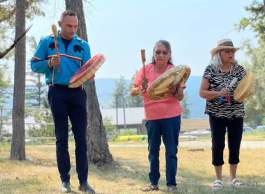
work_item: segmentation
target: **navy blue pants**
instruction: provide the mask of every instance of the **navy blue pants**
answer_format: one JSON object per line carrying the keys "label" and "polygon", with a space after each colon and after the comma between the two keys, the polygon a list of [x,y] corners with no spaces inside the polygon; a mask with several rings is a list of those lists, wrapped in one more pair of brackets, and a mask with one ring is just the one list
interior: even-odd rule
{"label": "navy blue pants", "polygon": [[87,147],[86,142],[86,128],[87,124],[86,101],[86,93],[81,87],[72,89],[65,86],[58,85],[54,85],[49,87],[48,98],[52,113],[55,126],[56,144],[56,150],[57,162],[58,168],[62,182],[70,182],[70,177],[69,173],[71,167],[69,154],[68,149],[68,118],[70,119],[72,126],[72,130],[74,135],[75,143],[76,168],[80,184],[87,181],[88,171]]}
{"label": "navy blue pants", "polygon": [[148,156],[150,165],[150,169],[149,178],[152,185],[157,185],[160,177],[159,166],[159,155],[161,140],[161,136],[165,146],[166,170],[166,178],[167,186],[176,186],[177,160],[178,142],[180,127],[181,119],[180,115],[176,117],[156,120],[147,120],[146,124],[148,139],[148,146],[149,154]]}
{"label": "navy blue pants", "polygon": [[242,137],[243,129],[243,118],[236,118],[230,119],[222,118],[218,118],[210,115],[209,118],[211,130],[212,142],[212,164],[215,166],[219,166],[224,164],[223,155],[223,151],[225,147],[225,135],[227,130],[228,136],[229,159],[229,164],[237,164],[239,163],[239,159],[240,147]]}

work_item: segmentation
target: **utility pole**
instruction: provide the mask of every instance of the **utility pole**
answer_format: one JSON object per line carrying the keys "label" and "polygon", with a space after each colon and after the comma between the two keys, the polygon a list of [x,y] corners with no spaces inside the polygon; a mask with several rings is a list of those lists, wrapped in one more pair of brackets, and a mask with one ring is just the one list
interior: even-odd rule
{"label": "utility pole", "polygon": [[125,103],[125,99],[124,95],[122,96],[123,102],[123,115],[124,125],[124,129],[127,129],[126,118],[126,114],[125,110],[126,106]]}
{"label": "utility pole", "polygon": [[[118,96],[116,93],[115,98],[115,102],[116,116],[116,130],[118,130]],[[120,131],[119,132],[120,134]]]}

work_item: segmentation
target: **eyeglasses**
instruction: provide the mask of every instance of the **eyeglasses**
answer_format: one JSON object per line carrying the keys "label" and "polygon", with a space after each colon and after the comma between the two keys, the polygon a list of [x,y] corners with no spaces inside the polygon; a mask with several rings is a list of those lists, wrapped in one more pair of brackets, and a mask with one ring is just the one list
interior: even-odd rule
{"label": "eyeglasses", "polygon": [[155,53],[157,55],[164,54],[162,55],[167,55],[169,53],[166,51],[156,50]]}

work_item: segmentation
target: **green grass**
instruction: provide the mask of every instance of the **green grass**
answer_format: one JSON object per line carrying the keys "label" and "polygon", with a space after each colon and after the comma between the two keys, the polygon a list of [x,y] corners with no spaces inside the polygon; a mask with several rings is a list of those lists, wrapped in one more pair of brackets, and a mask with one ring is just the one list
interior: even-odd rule
{"label": "green grass", "polygon": [[265,139],[265,130],[252,130],[254,131],[247,132],[246,131],[243,135],[244,140],[261,141],[264,141]]}
{"label": "green grass", "polygon": [[[55,156],[55,148],[54,144],[32,145],[26,145],[27,161],[9,161],[10,144],[0,142],[0,194],[45,194],[47,193],[52,194],[59,193],[60,185]],[[109,194],[141,194],[141,188],[149,183],[148,178],[148,170],[149,166],[147,156],[148,152],[146,147],[125,147],[129,144],[125,142],[126,145],[120,144],[114,147],[109,146],[116,162],[110,165],[98,168],[90,164],[89,175],[89,181],[98,193]],[[177,179],[180,194],[201,194],[212,193],[211,186],[214,176],[214,172],[211,163],[211,149],[205,149],[191,150],[181,147],[178,154],[179,164]],[[265,194],[265,170],[264,166],[265,158],[265,149],[241,149],[241,162],[238,169],[239,177],[244,181],[248,183],[248,187],[244,189],[233,189],[228,185],[229,173],[227,162],[225,163],[223,171],[224,175],[225,186],[224,190],[213,193],[222,194]],[[81,193],[77,190],[78,186],[77,176],[75,171],[74,148],[74,143],[71,141],[70,146],[71,159],[73,167],[71,171],[71,183],[74,193]],[[165,171],[164,148],[161,148],[160,157],[161,178],[160,181],[160,191],[152,193],[160,194],[166,191]],[[225,152],[225,161],[227,161],[227,149]]]}
{"label": "green grass", "polygon": [[[113,139],[113,142],[139,142],[139,143],[148,141],[147,140],[147,136],[145,135],[128,134],[124,133],[126,134],[121,134],[117,136],[117,137]],[[263,130],[254,130],[252,131],[244,132],[243,135],[243,140],[252,141],[264,141],[265,139],[265,131]],[[180,135],[180,139],[183,141],[198,140],[202,141],[211,139],[211,135],[209,134],[205,134],[207,135],[200,135],[194,138],[190,138],[186,137],[185,138]]]}
{"label": "green grass", "polygon": [[[265,141],[265,131],[263,130],[264,131],[256,130],[252,130],[254,131],[243,132],[243,142],[244,140],[251,141]],[[211,139],[211,135],[209,134],[207,135],[203,135],[196,137],[196,140],[201,140],[201,141],[205,140],[209,140]]]}

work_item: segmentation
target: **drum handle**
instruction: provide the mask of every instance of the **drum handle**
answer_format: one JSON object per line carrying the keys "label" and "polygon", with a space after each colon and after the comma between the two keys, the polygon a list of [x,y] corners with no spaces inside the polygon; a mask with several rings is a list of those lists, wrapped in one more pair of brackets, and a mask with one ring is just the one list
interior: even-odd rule
{"label": "drum handle", "polygon": [[[55,24],[53,24],[52,27],[52,32],[54,36],[54,43],[56,51],[56,55],[60,54],[59,53],[58,44],[58,33],[57,28]],[[58,65],[58,69],[57,69],[59,73],[60,69],[60,65]]]}
{"label": "drum handle", "polygon": [[[54,23],[51,27],[53,35],[54,35],[54,45],[56,50],[56,54],[57,56],[59,52],[58,49],[58,39],[57,41],[58,37],[58,36],[57,32],[58,34],[57,28],[55,24]],[[54,83],[54,73],[55,75],[54,69],[55,69],[53,66],[52,75],[52,86]],[[58,67],[58,73],[59,71],[59,65]]]}
{"label": "drum handle", "polygon": [[145,49],[141,49],[141,57],[143,68],[143,78],[142,83],[142,87],[145,91],[147,88],[147,82],[145,70],[145,64],[146,60],[145,53]]}

